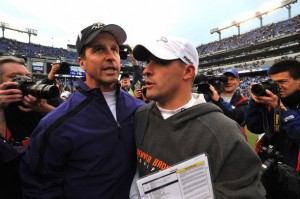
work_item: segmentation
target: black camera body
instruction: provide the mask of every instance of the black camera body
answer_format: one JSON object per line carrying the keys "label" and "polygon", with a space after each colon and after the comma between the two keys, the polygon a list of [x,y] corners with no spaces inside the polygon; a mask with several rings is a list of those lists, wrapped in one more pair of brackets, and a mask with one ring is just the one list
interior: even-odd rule
{"label": "black camera body", "polygon": [[15,88],[21,90],[23,95],[25,96],[29,94],[39,99],[46,99],[57,98],[59,95],[59,88],[53,85],[41,84],[36,84],[36,83],[32,81],[32,78],[25,76],[18,75],[12,79],[13,82],[17,82],[19,86],[15,87],[10,87],[7,89]]}
{"label": "black camera body", "polygon": [[60,67],[60,69],[56,71],[56,74],[70,74],[71,69],[70,68],[70,64],[68,62],[64,61],[57,60],[56,63],[59,63]]}
{"label": "black camera body", "polygon": [[267,80],[269,81],[260,82],[262,83],[252,85],[251,90],[252,93],[257,96],[268,96],[267,92],[266,94],[266,89],[270,90],[274,95],[275,93],[275,95],[279,93],[280,89],[279,88],[278,83],[275,82],[271,80]]}
{"label": "black camera body", "polygon": [[276,150],[275,149],[272,145],[267,146],[269,147],[261,146],[260,149],[259,153],[263,160],[264,160],[262,164],[261,173],[263,175],[267,174],[269,172],[273,171],[274,169],[275,164],[277,164],[277,162],[281,162],[282,158],[282,156],[280,152]]}
{"label": "black camera body", "polygon": [[[299,177],[295,169],[281,162],[283,158],[283,157],[280,152],[276,150],[274,146],[270,145],[267,147],[263,147],[265,146],[260,147],[259,155],[263,161],[262,166],[260,171],[261,175],[261,180],[266,188],[267,187],[271,186],[269,184],[275,183],[279,184],[282,190],[282,191],[290,193],[299,193],[300,189]],[[270,181],[269,179],[276,179],[276,182]],[[270,178],[270,176],[274,177]]]}
{"label": "black camera body", "polygon": [[119,49],[120,58],[123,60],[127,60],[128,56],[128,55],[132,53],[132,50],[130,46],[128,45],[122,44],[124,45],[120,45],[119,47],[120,51]]}
{"label": "black camera body", "polygon": [[205,75],[201,74],[196,77],[194,83],[197,87],[197,92],[199,93],[208,94],[212,94],[211,90],[209,89],[210,85],[214,86],[215,90],[216,90],[219,92],[221,92],[223,88],[224,84],[225,84],[228,82],[228,78],[224,75],[217,75],[209,74]]}

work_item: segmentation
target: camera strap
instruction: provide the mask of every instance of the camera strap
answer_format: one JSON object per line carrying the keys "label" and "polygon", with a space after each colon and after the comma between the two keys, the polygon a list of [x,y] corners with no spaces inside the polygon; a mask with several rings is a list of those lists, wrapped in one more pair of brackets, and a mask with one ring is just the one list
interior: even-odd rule
{"label": "camera strap", "polygon": [[266,136],[267,137],[271,137],[272,135],[272,133],[270,131],[268,119],[268,111],[269,111],[267,106],[263,106],[261,107],[262,109],[263,125],[264,132]]}
{"label": "camera strap", "polygon": [[[273,133],[275,134],[279,134],[280,133],[281,121],[281,114],[280,99],[278,95],[278,100],[277,105],[274,109],[273,118],[273,125],[274,129]],[[263,119],[263,125],[264,131],[267,137],[271,137],[272,136],[272,132],[271,134],[268,121],[268,107],[264,107],[261,109],[263,109],[262,113]]]}
{"label": "camera strap", "polygon": [[279,134],[280,133],[281,121],[281,111],[280,102],[280,98],[278,95],[278,100],[277,105],[274,109],[274,132],[275,134]]}

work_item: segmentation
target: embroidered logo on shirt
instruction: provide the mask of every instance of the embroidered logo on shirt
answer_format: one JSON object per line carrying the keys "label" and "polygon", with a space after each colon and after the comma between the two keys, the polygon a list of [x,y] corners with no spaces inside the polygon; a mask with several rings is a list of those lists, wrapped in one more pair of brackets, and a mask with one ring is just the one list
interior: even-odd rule
{"label": "embroidered logo on shirt", "polygon": [[294,115],[290,115],[284,118],[284,122],[286,122],[290,120],[295,118]]}

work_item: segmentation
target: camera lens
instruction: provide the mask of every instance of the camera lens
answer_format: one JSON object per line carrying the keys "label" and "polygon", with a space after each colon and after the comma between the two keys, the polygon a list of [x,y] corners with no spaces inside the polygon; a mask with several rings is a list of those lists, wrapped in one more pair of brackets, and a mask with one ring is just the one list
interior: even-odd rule
{"label": "camera lens", "polygon": [[59,88],[56,86],[44,84],[34,84],[26,87],[27,93],[32,95],[37,98],[47,99],[56,98],[59,96]]}
{"label": "camera lens", "polygon": [[265,92],[265,90],[262,85],[258,84],[254,84],[256,85],[252,85],[251,90],[252,93],[257,96],[262,96]]}

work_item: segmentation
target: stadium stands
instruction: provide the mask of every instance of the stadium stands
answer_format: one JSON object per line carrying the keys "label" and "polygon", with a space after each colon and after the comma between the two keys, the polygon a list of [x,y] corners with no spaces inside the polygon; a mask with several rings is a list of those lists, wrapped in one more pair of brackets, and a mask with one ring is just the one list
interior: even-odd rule
{"label": "stadium stands", "polygon": [[277,59],[282,59],[282,57],[296,59],[299,57],[300,47],[300,15],[298,15],[293,18],[264,26],[250,31],[240,35],[234,35],[230,37],[222,39],[222,40],[200,45],[197,48],[199,55],[200,67],[202,71],[211,70],[218,72],[222,71],[225,68],[235,68],[241,71],[248,71],[250,72],[254,69],[261,69],[270,66]]}
{"label": "stadium stands", "polygon": [[[265,75],[268,67],[278,60],[283,59],[300,59],[300,14],[290,19],[266,25],[255,29],[240,35],[235,35],[221,40],[200,45],[197,48],[199,54],[200,72],[204,73],[211,70],[215,73],[220,73],[226,68],[235,68],[241,72],[242,76]],[[13,55],[22,57],[27,60],[27,65],[30,71],[35,72],[33,69],[34,62],[40,62],[45,69],[38,73],[33,74],[37,80],[44,77],[49,70],[49,66],[52,61],[57,59],[66,61],[74,66],[78,66],[77,59],[77,55],[76,51],[22,42],[15,40],[1,37],[0,40],[0,55]],[[76,78],[66,76],[60,76],[60,80],[65,85],[72,86],[73,82],[76,87]],[[122,71],[128,73],[132,73],[131,60],[122,60]],[[250,77],[245,79],[241,87],[246,86],[251,79]]]}

